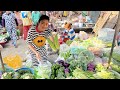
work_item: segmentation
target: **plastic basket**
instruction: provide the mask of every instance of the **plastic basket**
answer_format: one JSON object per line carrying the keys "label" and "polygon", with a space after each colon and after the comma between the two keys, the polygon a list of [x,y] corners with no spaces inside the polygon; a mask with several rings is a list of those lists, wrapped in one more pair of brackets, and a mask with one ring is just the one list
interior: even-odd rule
{"label": "plastic basket", "polygon": [[31,68],[22,68],[18,69],[14,72],[18,72],[20,70],[30,70],[31,73],[34,74],[34,70]]}

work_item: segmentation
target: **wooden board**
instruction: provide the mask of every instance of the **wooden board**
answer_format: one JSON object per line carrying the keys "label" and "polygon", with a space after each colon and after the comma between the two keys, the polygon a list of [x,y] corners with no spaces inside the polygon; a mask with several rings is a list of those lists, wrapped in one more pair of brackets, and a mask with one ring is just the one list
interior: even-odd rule
{"label": "wooden board", "polygon": [[110,28],[114,29],[114,28],[116,24],[114,23],[108,23],[103,27],[106,28]]}
{"label": "wooden board", "polygon": [[107,22],[104,26],[104,28],[112,28],[112,30],[115,26],[117,22],[118,16],[118,12],[115,11],[113,12],[112,13],[109,17],[108,21]]}
{"label": "wooden board", "polygon": [[118,15],[119,13],[119,11],[112,11],[112,14]]}
{"label": "wooden board", "polygon": [[109,18],[109,16],[110,16],[112,12],[110,11],[106,11],[106,13],[102,16],[100,16],[97,22],[93,31],[97,34],[98,31],[103,28],[104,24],[106,23]]}

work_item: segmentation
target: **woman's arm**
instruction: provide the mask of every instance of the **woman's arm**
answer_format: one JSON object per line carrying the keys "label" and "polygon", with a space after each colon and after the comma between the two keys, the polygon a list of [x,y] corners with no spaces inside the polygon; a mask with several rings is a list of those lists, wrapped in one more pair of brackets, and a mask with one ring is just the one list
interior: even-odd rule
{"label": "woman's arm", "polygon": [[5,27],[5,19],[2,19],[2,26]]}
{"label": "woman's arm", "polygon": [[53,42],[54,40],[53,35],[52,37],[52,33],[50,37],[49,35],[50,40]]}
{"label": "woman's arm", "polygon": [[37,54],[37,52],[34,47],[30,44],[28,44],[28,47],[35,53],[33,54]]}
{"label": "woman's arm", "polygon": [[36,58],[37,60],[41,60],[41,56],[40,55],[36,50],[36,49],[30,44],[27,46],[33,51],[36,56]]}

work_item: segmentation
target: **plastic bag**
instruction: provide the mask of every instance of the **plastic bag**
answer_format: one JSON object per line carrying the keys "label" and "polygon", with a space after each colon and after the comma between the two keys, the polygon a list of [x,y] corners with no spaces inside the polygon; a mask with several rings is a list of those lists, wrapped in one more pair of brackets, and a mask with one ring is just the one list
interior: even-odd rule
{"label": "plastic bag", "polygon": [[89,38],[88,34],[86,32],[82,31],[81,32],[80,30],[79,37],[81,40],[85,40]]}
{"label": "plastic bag", "polygon": [[80,45],[79,41],[74,41],[70,44],[70,48],[75,47],[79,47]]}
{"label": "plastic bag", "polygon": [[49,53],[48,57],[48,61],[52,62],[51,63],[55,62],[56,59],[57,61],[58,55],[56,52],[55,54],[51,54],[51,56]]}
{"label": "plastic bag", "polygon": [[114,37],[115,30],[113,29],[108,28],[104,28],[98,31],[98,39],[99,39],[105,42],[112,42]]}
{"label": "plastic bag", "polygon": [[93,60],[94,65],[101,64],[102,64],[102,58],[99,57],[95,57],[94,62]]}
{"label": "plastic bag", "polygon": [[75,38],[79,38],[79,33],[76,33],[75,36]]}
{"label": "plastic bag", "polygon": [[29,68],[33,67],[32,66],[32,59],[28,59],[25,63],[25,66]]}
{"label": "plastic bag", "polygon": [[60,46],[60,52],[66,52],[70,50],[70,48],[67,44],[63,44],[61,45]]}
{"label": "plastic bag", "polygon": [[57,59],[54,61],[57,62],[61,60],[65,61],[64,60],[64,58],[59,55]]}
{"label": "plastic bag", "polygon": [[40,61],[38,67],[36,68],[36,72],[37,71],[35,76],[37,80],[38,79],[49,79],[51,74],[51,68],[52,64],[48,61]]}

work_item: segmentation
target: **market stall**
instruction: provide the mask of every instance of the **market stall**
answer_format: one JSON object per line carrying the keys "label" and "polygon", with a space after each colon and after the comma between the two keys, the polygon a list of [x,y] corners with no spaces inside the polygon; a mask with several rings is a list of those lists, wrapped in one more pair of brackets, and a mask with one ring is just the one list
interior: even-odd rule
{"label": "market stall", "polygon": [[[1,75],[1,79],[120,79],[120,48],[114,48],[115,44],[115,38],[117,33],[119,29],[118,28],[119,25],[117,24],[116,30],[110,29],[103,29],[98,33],[99,35],[95,37],[91,37],[86,39],[81,39],[80,37],[76,38],[73,40],[69,40],[65,43],[60,44],[59,39],[59,33],[56,33],[54,36],[54,42],[53,42],[49,39],[47,39],[47,44],[48,56],[55,57],[54,60],[51,61],[49,57],[47,60],[43,58],[39,63],[39,66],[37,67],[33,67],[32,64],[31,58],[28,51],[26,54],[26,60],[23,60],[26,62],[22,62],[21,58],[19,55],[7,56],[4,58],[3,59],[1,54],[0,56],[1,62],[1,69],[0,67]],[[108,37],[108,32],[112,32],[111,35],[111,37]],[[106,34],[102,36],[103,32],[106,33]],[[116,22],[120,23],[119,21]],[[120,17],[120,16],[118,17],[119,19]]]}

